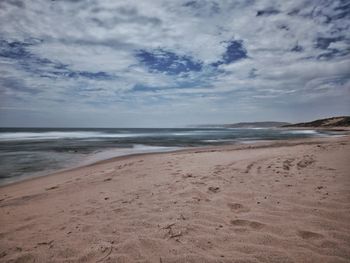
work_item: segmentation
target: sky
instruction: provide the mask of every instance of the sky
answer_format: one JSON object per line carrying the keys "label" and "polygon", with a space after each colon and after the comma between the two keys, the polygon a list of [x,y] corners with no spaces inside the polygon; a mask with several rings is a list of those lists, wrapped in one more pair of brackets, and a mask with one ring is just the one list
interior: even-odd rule
{"label": "sky", "polygon": [[189,125],[231,123],[245,121],[281,121],[298,122],[339,115],[350,115],[350,2],[346,0],[291,0],[287,1],[259,0],[127,0],[0,0],[0,126],[7,127],[180,127]]}

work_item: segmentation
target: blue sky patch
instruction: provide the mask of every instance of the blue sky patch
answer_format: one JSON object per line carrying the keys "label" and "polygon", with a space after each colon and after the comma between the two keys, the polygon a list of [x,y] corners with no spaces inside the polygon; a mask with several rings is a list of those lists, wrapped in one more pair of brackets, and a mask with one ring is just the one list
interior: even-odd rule
{"label": "blue sky patch", "polygon": [[350,2],[347,0],[341,0],[339,6],[338,6],[334,9],[336,12],[332,17],[332,19],[342,19],[347,17],[348,19],[350,16]]}
{"label": "blue sky patch", "polygon": [[11,59],[20,59],[29,58],[31,57],[31,53],[26,50],[26,46],[27,47],[31,45],[27,43],[18,42],[16,41],[12,42],[8,42],[4,40],[0,40],[0,56],[3,57]]}
{"label": "blue sky patch", "polygon": [[132,89],[132,92],[139,92],[156,91],[161,90],[161,88],[159,87],[154,87],[142,84],[138,84],[140,83],[137,84],[136,83]]}
{"label": "blue sky patch", "polygon": [[320,37],[318,38],[317,38],[315,46],[318,48],[323,49],[327,49],[332,42],[336,42],[341,40],[344,38],[342,37]]}
{"label": "blue sky patch", "polygon": [[216,67],[223,64],[228,64],[248,57],[247,52],[243,45],[243,41],[241,40],[233,40],[227,42],[228,44],[226,48],[226,50],[222,57],[222,59],[218,61],[211,64],[212,66]]}
{"label": "blue sky patch", "polygon": [[213,1],[205,1],[202,0],[198,1],[189,1],[183,4],[184,7],[189,8],[190,8],[193,13],[197,16],[212,16],[220,13],[220,7],[218,3]]}
{"label": "blue sky patch", "polygon": [[112,77],[108,74],[105,72],[97,72],[79,71],[74,71],[67,69],[65,71],[59,72],[61,71],[57,71],[51,72],[51,73],[58,77],[60,76],[64,77],[73,78],[82,78],[98,80],[102,80],[111,79]]}
{"label": "blue sky patch", "polygon": [[317,59],[322,60],[330,60],[336,57],[340,57],[349,55],[350,53],[350,46],[349,49],[345,50],[341,50],[333,48],[331,49],[329,48],[325,51],[327,52],[321,53],[321,54],[317,56]]}
{"label": "blue sky patch", "polygon": [[259,10],[257,11],[256,16],[265,16],[276,15],[280,13],[281,12],[276,9],[272,8],[267,8],[269,9]]}
{"label": "blue sky patch", "polygon": [[232,40],[234,41],[230,41],[227,47],[227,49],[223,57],[223,60],[225,64],[228,64],[241,59],[247,58],[247,52],[243,45],[243,41],[239,40],[238,41]]}
{"label": "blue sky patch", "polygon": [[296,44],[291,50],[291,51],[296,52],[301,52],[305,49],[303,47],[298,44]]}
{"label": "blue sky patch", "polygon": [[64,77],[69,78],[82,78],[98,80],[112,79],[113,77],[105,72],[74,71],[69,69],[68,65],[59,62],[55,62],[50,60],[46,58],[42,58],[31,52],[28,48],[35,45],[33,43],[21,42],[16,41],[10,42],[4,40],[0,40],[0,57],[2,57],[13,61],[16,66],[21,69],[41,77],[48,78]]}
{"label": "blue sky patch", "polygon": [[143,50],[139,50],[136,54],[136,56],[142,64],[143,64],[152,71],[164,73],[171,75],[175,75],[188,72],[195,71],[202,71],[202,63],[188,56],[184,56],[178,55],[172,52],[159,49],[151,51]]}
{"label": "blue sky patch", "polygon": [[2,88],[6,88],[10,89],[23,93],[28,93],[34,95],[40,93],[40,90],[33,88],[27,86],[24,80],[8,77],[0,77],[0,87]]}

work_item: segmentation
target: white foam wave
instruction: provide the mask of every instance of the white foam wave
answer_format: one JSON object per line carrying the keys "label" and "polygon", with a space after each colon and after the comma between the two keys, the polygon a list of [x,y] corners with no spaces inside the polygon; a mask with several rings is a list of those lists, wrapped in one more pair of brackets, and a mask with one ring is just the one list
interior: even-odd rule
{"label": "white foam wave", "polygon": [[204,142],[210,142],[208,143],[215,142],[213,143],[218,142],[233,142],[236,140],[232,139],[209,139],[207,140],[201,140]]}
{"label": "white foam wave", "polygon": [[11,141],[34,140],[39,140],[62,139],[71,139],[104,138],[119,138],[134,137],[147,136],[147,134],[137,133],[117,133],[113,134],[98,132],[90,132],[85,132],[9,132],[0,134],[0,141]]}
{"label": "white foam wave", "polygon": [[314,130],[291,130],[287,131],[283,132],[283,133],[294,134],[318,134],[318,132]]}
{"label": "white foam wave", "polygon": [[112,158],[117,157],[130,155],[137,154],[147,153],[166,152],[173,151],[181,149],[183,147],[173,147],[155,146],[151,146],[139,144],[135,144],[132,148],[118,148],[105,150],[98,152],[96,152],[85,159],[83,163],[84,165],[92,163],[98,161]]}

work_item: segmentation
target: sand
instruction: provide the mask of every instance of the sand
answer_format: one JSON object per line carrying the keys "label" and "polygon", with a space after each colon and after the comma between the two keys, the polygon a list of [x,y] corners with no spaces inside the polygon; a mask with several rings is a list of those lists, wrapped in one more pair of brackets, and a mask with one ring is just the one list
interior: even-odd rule
{"label": "sand", "polygon": [[238,146],[226,146],[159,154],[150,154],[119,158],[56,174],[17,183],[0,188],[0,262],[222,262],[350,262],[350,137],[342,137]]}

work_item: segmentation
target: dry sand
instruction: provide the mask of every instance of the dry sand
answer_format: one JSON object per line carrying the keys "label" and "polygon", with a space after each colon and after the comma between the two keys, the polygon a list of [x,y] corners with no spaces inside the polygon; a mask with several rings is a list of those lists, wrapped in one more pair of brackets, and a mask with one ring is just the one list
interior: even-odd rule
{"label": "dry sand", "polygon": [[57,174],[0,187],[0,262],[232,262],[350,262],[350,137],[337,138],[283,142],[253,146],[229,146],[172,153],[143,155],[120,158]]}

